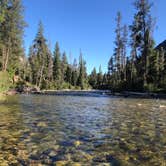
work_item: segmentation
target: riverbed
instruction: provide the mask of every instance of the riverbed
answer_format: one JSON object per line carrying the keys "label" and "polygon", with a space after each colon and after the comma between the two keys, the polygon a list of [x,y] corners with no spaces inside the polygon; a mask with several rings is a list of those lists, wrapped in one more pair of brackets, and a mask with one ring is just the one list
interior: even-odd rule
{"label": "riverbed", "polygon": [[88,166],[110,166],[133,166],[138,165],[151,166],[166,166],[166,100],[152,99],[137,99],[99,95],[95,96],[88,95],[84,96],[70,95],[18,95],[16,96],[7,96],[6,99],[0,102],[0,110],[1,114],[0,123],[0,165],[55,165],[59,166],[63,165]]}

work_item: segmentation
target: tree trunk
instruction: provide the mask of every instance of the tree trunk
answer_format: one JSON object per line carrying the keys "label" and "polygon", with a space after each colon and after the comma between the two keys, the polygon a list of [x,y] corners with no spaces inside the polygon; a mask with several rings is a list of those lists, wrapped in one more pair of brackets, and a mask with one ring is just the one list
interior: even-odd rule
{"label": "tree trunk", "polygon": [[8,70],[7,69],[8,64],[9,54],[10,49],[8,48],[7,47],[5,60],[4,67],[4,71]]}
{"label": "tree trunk", "polygon": [[2,70],[5,71],[7,70],[9,58],[10,49],[11,45],[11,41],[9,37],[8,41],[9,42],[5,44],[2,49],[2,62],[3,60],[2,65],[3,63],[2,67]]}
{"label": "tree trunk", "polygon": [[2,71],[6,70],[5,69],[5,54],[6,56],[5,46],[3,44],[2,49]]}
{"label": "tree trunk", "polygon": [[43,75],[43,72],[44,66],[43,64],[40,72],[40,75],[38,87],[40,88]]}

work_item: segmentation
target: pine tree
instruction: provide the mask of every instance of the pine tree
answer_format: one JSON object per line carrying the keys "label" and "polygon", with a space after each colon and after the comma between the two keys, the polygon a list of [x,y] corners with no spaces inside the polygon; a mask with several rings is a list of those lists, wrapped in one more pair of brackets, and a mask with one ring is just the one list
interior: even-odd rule
{"label": "pine tree", "polygon": [[72,69],[73,67],[72,76],[72,85],[76,87],[77,86],[78,74],[78,69],[77,68],[78,64],[77,66],[77,61],[75,58],[73,64]]}
{"label": "pine tree", "polygon": [[122,56],[121,60],[123,60],[121,62],[122,66],[122,70],[123,80],[126,81],[126,64],[127,50],[127,45],[128,39],[127,38],[128,34],[127,27],[125,24],[123,28],[122,31],[123,29],[122,43]]}
{"label": "pine tree", "polygon": [[82,52],[80,52],[79,63],[79,74],[78,78],[77,85],[81,87],[81,89],[84,89],[85,85],[86,77],[86,69],[85,64],[86,64],[84,60],[83,61]]}
{"label": "pine tree", "polygon": [[[136,0],[134,4],[136,11],[137,11],[135,15],[134,14],[134,19],[133,23],[130,27],[131,31],[131,37],[132,41],[131,42],[132,50],[133,68],[135,68],[135,61],[137,61],[136,69],[137,71],[137,75],[138,73],[141,75],[137,76],[142,80],[144,88],[147,84],[147,69],[148,57],[147,51],[149,46],[147,45],[150,44],[151,46],[150,41],[152,41],[152,36],[150,35],[152,31],[152,18],[150,14],[151,5],[148,0]],[[148,40],[147,42],[147,35],[149,39]],[[142,76],[143,74],[143,78]]]}
{"label": "pine tree", "polygon": [[24,52],[22,44],[22,40],[24,31],[25,23],[23,17],[23,7],[21,1],[22,0],[4,0],[0,2],[1,9],[0,14],[0,55],[2,60],[1,63],[1,69],[4,71],[8,70],[9,71],[14,73],[19,70],[20,59],[23,58],[24,58]]}
{"label": "pine tree", "polygon": [[63,76],[62,80],[65,81],[66,77],[66,73],[68,64],[66,53],[64,52],[62,56],[61,70],[62,78]]}
{"label": "pine tree", "polygon": [[101,66],[100,64],[98,75],[97,73],[97,86],[99,90],[102,86],[103,76]]}
{"label": "pine tree", "polygon": [[48,44],[47,46],[46,40],[43,33],[44,33],[43,26],[41,22],[39,24],[38,31],[32,46],[30,47],[29,60],[31,66],[32,74],[32,83],[36,84],[39,88],[47,88],[47,85],[50,80],[51,82],[52,74],[52,56],[49,49],[48,48]]}
{"label": "pine tree", "polygon": [[78,74],[77,70],[73,70],[72,73],[71,83],[75,88],[77,85]]}
{"label": "pine tree", "polygon": [[111,75],[115,72],[114,63],[113,57],[111,57],[108,63],[108,74]]}
{"label": "pine tree", "polygon": [[[143,70],[144,76],[143,74],[144,78],[144,87],[147,86],[148,82],[149,72],[150,63],[153,63],[151,62],[150,61],[150,60],[153,55],[153,43],[152,39],[150,35],[149,29],[147,29],[145,33],[144,45],[145,43],[144,49],[142,55],[142,60]],[[150,84],[150,81],[149,82]]]}
{"label": "pine tree", "polygon": [[114,52],[115,68],[117,75],[117,81],[120,81],[121,77],[122,63],[121,64],[122,59],[121,61],[122,57],[122,49],[123,45],[122,42],[121,29],[122,31],[121,25],[121,21],[122,17],[120,11],[119,13],[118,11],[116,20],[117,24],[117,27],[115,31],[116,35],[115,46]]}
{"label": "pine tree", "polygon": [[153,50],[150,55],[149,57],[148,72],[147,79],[148,77],[148,83],[152,85],[153,83],[153,87],[156,87],[157,89],[159,82],[159,77],[160,79],[159,72],[159,53],[160,52],[156,51]]}
{"label": "pine tree", "polygon": [[89,77],[89,83],[92,87],[93,89],[97,88],[97,75],[96,68],[93,68],[93,69]]}
{"label": "pine tree", "polygon": [[102,86],[101,88],[104,89],[108,89],[108,74],[104,73],[106,74],[103,75]]}
{"label": "pine tree", "polygon": [[66,75],[66,81],[70,84],[72,84],[72,69],[70,65],[67,66]]}
{"label": "pine tree", "polygon": [[61,84],[62,80],[61,65],[61,56],[60,52],[59,43],[57,42],[55,46],[54,55],[53,69],[53,73],[54,81],[55,81],[59,84]]}
{"label": "pine tree", "polygon": [[165,73],[166,75],[165,71],[165,67],[166,63],[164,62],[166,62],[165,58],[165,54],[166,54],[164,49],[162,48],[164,47],[162,47],[159,52],[159,60],[158,58],[159,62],[158,61],[159,69],[159,81],[161,85],[164,85],[166,80],[165,79]]}
{"label": "pine tree", "polygon": [[53,61],[52,54],[50,50],[48,50],[48,55],[47,53],[48,59],[48,78],[49,82],[52,82],[53,80]]}

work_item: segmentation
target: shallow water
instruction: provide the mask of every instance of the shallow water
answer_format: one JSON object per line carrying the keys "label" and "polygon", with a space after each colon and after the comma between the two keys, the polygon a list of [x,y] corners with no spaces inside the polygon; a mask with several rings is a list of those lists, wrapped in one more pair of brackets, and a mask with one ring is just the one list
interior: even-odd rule
{"label": "shallow water", "polygon": [[22,95],[21,96],[9,97],[4,101],[0,103],[0,165],[30,165],[34,166],[49,165],[53,165],[62,166],[60,165],[75,166],[83,165],[118,166],[120,165],[129,166],[141,165],[146,166],[166,166],[166,100],[138,99],[133,99],[110,97],[104,97],[100,96],[96,97],[80,96],[60,96]]}

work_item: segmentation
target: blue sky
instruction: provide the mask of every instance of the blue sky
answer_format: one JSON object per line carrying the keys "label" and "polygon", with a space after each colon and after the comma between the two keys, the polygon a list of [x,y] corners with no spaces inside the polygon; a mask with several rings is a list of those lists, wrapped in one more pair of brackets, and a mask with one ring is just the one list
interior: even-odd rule
{"label": "blue sky", "polygon": [[[57,40],[60,44],[61,52],[66,51],[70,63],[74,58],[78,58],[80,50],[81,49],[83,53],[84,58],[87,63],[88,74],[94,66],[98,69],[101,64],[103,72],[107,71],[107,64],[109,59],[113,52],[115,33],[114,35],[115,23],[115,19],[117,11],[121,11],[123,19],[123,24],[131,24],[133,17],[134,11],[135,11],[132,5],[133,0],[23,0],[23,4],[25,8],[25,19],[29,26],[25,30],[24,44],[27,54],[28,49],[32,42],[36,34],[39,21],[40,19],[43,23],[45,32],[45,37],[46,37],[51,47],[52,51]],[[156,0],[153,7],[152,12],[157,21],[156,26],[154,33],[154,37],[157,44],[166,39],[166,30],[165,12],[166,0]]]}

